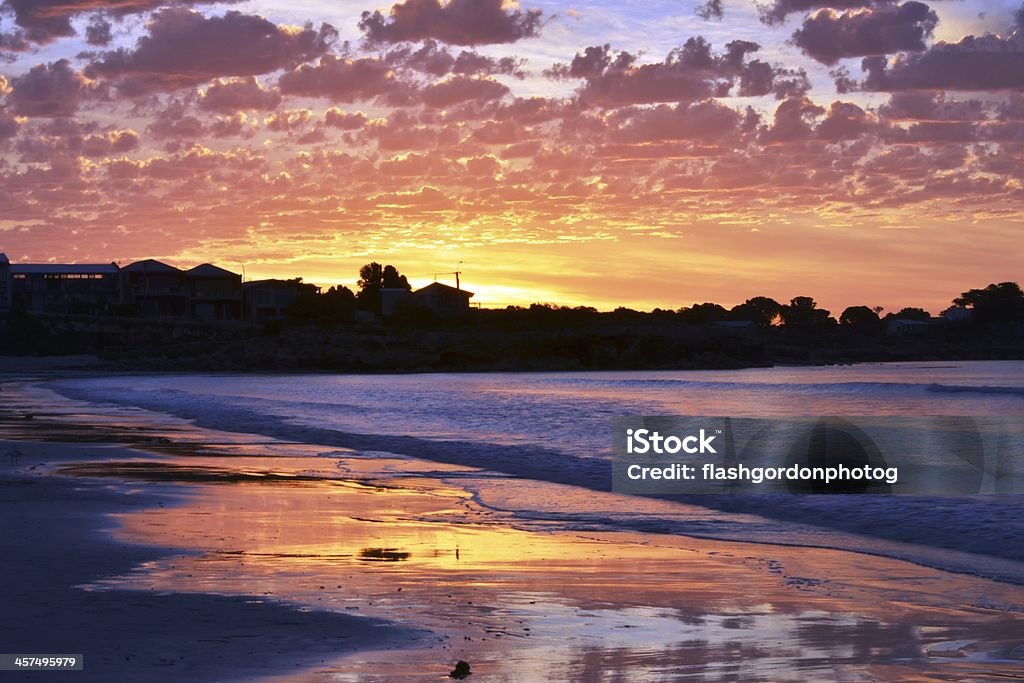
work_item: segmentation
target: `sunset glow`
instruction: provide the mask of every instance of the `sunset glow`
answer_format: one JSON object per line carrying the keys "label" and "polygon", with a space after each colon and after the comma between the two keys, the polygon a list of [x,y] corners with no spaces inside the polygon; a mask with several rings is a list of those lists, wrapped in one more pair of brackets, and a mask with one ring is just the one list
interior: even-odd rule
{"label": "sunset glow", "polygon": [[183,267],[211,261],[251,279],[300,276],[319,285],[354,285],[360,264],[393,262],[415,286],[461,279],[485,308],[537,302],[646,309],[714,301],[730,306],[752,296],[812,296],[836,314],[848,305],[923,306],[936,313],[967,288],[1021,279],[1020,236],[1024,199],[1024,11],[1018,0],[929,1],[741,0],[564,3],[553,0],[410,0],[378,6],[349,0],[278,3],[134,0],[4,0],[0,10],[0,249],[14,262],[122,262],[155,257]]}

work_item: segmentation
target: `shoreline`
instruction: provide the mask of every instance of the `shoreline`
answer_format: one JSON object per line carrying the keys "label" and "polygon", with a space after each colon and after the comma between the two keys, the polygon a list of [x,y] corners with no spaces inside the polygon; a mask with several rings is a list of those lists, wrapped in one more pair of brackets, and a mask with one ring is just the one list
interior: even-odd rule
{"label": "shoreline", "polygon": [[[114,516],[183,505],[189,492],[185,484],[126,485],[106,479],[74,478],[47,472],[34,465],[25,472],[6,462],[0,471],[0,513],[6,521],[0,528],[0,542],[5,550],[4,581],[0,583],[0,603],[5,607],[0,639],[8,653],[78,653],[84,655],[85,669],[74,678],[91,681],[133,680],[141,683],[188,680],[250,680],[275,671],[282,676],[349,651],[370,647],[399,646],[414,633],[376,619],[327,612],[301,611],[297,606],[241,596],[172,593],[140,590],[96,591],[81,588],[97,580],[140,566],[189,553],[188,549],[130,543],[119,537]],[[43,458],[50,463],[69,463],[96,456],[97,444],[19,443],[26,464]],[[153,457],[142,452],[121,447],[103,449],[102,457]]]}
{"label": "shoreline", "polygon": [[222,369],[210,364],[185,365],[180,367],[168,367],[155,360],[136,363],[78,354],[71,356],[0,356],[0,378],[12,379],[27,376],[52,376],[83,377],[109,375],[127,376],[136,375],[159,375],[166,376],[196,374],[229,376],[236,375],[289,376],[313,375],[366,377],[373,376],[408,376],[464,374],[497,375],[554,374],[599,374],[657,372],[712,372],[766,369],[894,365],[929,363],[1024,362],[1024,355],[1003,358],[944,355],[891,358],[875,358],[855,357],[800,361],[791,360],[752,363],[649,365],[614,367],[587,367],[570,364],[543,366],[512,366],[426,367],[393,369],[373,368],[335,368],[328,366],[274,367],[256,366],[241,366]]}

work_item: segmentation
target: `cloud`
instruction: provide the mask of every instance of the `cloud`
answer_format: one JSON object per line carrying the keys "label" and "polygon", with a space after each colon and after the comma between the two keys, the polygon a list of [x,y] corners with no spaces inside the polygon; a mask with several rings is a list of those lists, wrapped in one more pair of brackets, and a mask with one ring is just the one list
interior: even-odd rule
{"label": "cloud", "polygon": [[672,51],[663,62],[637,65],[637,56],[624,51],[613,56],[608,45],[589,47],[577,54],[569,65],[557,64],[545,73],[554,78],[581,78],[586,81],[578,91],[579,100],[587,105],[609,107],[666,102],[689,102],[729,96],[734,86],[739,84],[738,96],[760,96],[771,92],[777,87],[777,78],[786,78],[785,96],[791,95],[791,88],[806,93],[806,88],[796,87],[798,72],[782,70],[757,60],[746,62],[747,56],[759,50],[761,46],[750,41],[734,40],[727,44],[725,52],[720,54],[712,52],[711,45],[701,36],[689,38],[684,45]]}
{"label": "cloud", "polygon": [[445,80],[432,84],[424,89],[422,93],[423,102],[428,106],[434,108],[446,108],[459,103],[470,101],[487,102],[500,99],[510,92],[508,87],[491,78],[482,78],[457,75]]}
{"label": "cloud", "polygon": [[12,138],[17,134],[20,127],[20,122],[7,107],[0,107],[0,139]]}
{"label": "cloud", "polygon": [[768,24],[776,24],[783,23],[790,14],[807,12],[818,9],[827,8],[838,10],[854,9],[887,4],[887,0],[775,0],[769,5],[758,5],[761,22]]}
{"label": "cloud", "polygon": [[289,133],[303,129],[312,120],[312,112],[306,109],[283,111],[264,118],[264,124],[267,129],[271,131]]}
{"label": "cloud", "polygon": [[365,198],[353,197],[347,204],[347,208],[358,210],[385,208],[400,210],[428,211],[427,212],[450,210],[456,208],[456,202],[436,187],[430,186],[424,186],[414,191],[407,191],[380,193]]}
{"label": "cloud", "polygon": [[480,75],[491,75],[498,74],[514,76],[520,79],[526,77],[522,67],[524,60],[509,56],[496,59],[478,54],[478,53],[464,50],[459,53],[451,70],[457,74]]}
{"label": "cloud", "polygon": [[252,137],[257,131],[257,124],[252,120],[243,112],[236,112],[228,116],[218,116],[209,126],[209,130],[210,134],[217,138],[238,137]]}
{"label": "cloud", "polygon": [[1024,90],[1024,32],[1018,30],[1007,37],[991,34],[979,37],[967,36],[955,43],[938,42],[923,53],[897,56],[891,63],[883,57],[866,57],[861,66],[868,75],[859,86],[861,90],[876,91],[950,90],[977,91]]}
{"label": "cloud", "polygon": [[277,25],[261,17],[232,11],[220,17],[208,17],[188,9],[174,8],[158,11],[149,24],[149,34],[140,38],[133,50],[121,49],[107,53],[86,67],[85,72],[90,78],[117,79],[120,89],[130,95],[156,91],[168,91],[203,83],[219,76],[246,76],[266,73],[298,64],[325,54],[337,36],[335,29],[324,23],[317,31],[310,24],[302,29]]}
{"label": "cloud", "polygon": [[697,15],[705,20],[721,20],[724,16],[723,0],[708,0],[694,10]]}
{"label": "cloud", "polygon": [[414,49],[410,46],[403,46],[390,50],[383,59],[392,65],[417,71],[439,77],[454,73],[472,75],[489,75],[502,74],[522,78],[526,75],[522,69],[524,60],[509,56],[497,58],[482,55],[474,51],[462,50],[455,56],[448,48],[441,46],[434,40],[427,40],[420,48]]}
{"label": "cloud", "polygon": [[508,145],[520,142],[527,136],[525,129],[515,120],[493,120],[482,123],[473,133],[473,138],[481,143],[491,145]]}
{"label": "cloud", "polygon": [[211,84],[200,97],[198,105],[203,110],[227,114],[232,114],[239,111],[248,110],[268,111],[276,109],[281,102],[282,96],[274,89],[268,90],[263,88],[254,76],[241,78],[219,79]]}
{"label": "cloud", "polygon": [[418,119],[404,110],[397,110],[384,120],[374,120],[364,127],[363,132],[366,139],[376,141],[379,149],[386,151],[399,151],[422,150],[440,146],[453,146],[459,142],[461,136],[458,128],[449,126],[439,127],[421,124]]}
{"label": "cloud", "polygon": [[610,136],[613,141],[634,143],[664,140],[697,140],[701,142],[713,142],[737,131],[742,118],[736,110],[711,100],[691,104],[661,105],[651,108],[633,108],[618,111],[614,119],[618,127],[612,131]]}
{"label": "cloud", "polygon": [[32,49],[32,44],[28,39],[24,31],[19,30],[8,33],[0,33],[0,53],[5,52],[26,52]]}
{"label": "cloud", "polygon": [[191,108],[183,102],[175,100],[167,103],[153,120],[147,130],[152,135],[159,138],[193,141],[201,137],[207,131],[204,122],[190,113]]}
{"label": "cloud", "polygon": [[377,11],[363,13],[359,25],[371,43],[387,43],[433,39],[455,45],[475,45],[509,43],[538,35],[542,24],[542,11],[536,10],[505,9],[502,0],[450,0],[444,4],[439,0],[406,0],[393,6],[388,17]]}
{"label": "cloud", "polygon": [[279,88],[283,94],[313,97],[323,97],[336,102],[348,102],[371,99],[392,91],[398,87],[398,82],[391,67],[385,62],[376,58],[349,59],[325,54],[316,65],[304,64],[280,77]]}
{"label": "cloud", "polygon": [[88,157],[104,157],[119,154],[124,154],[136,150],[140,145],[140,137],[138,133],[130,129],[110,131],[106,133],[90,135],[83,139],[81,149],[82,154]]}
{"label": "cloud", "polygon": [[978,134],[978,129],[975,123],[964,121],[953,121],[949,122],[935,121],[916,122],[905,130],[901,129],[894,129],[890,136],[891,142],[902,143],[927,144],[942,143],[966,143],[974,141]]}
{"label": "cloud", "polygon": [[944,94],[927,91],[894,92],[888,102],[879,107],[879,116],[891,121],[978,121],[985,118],[985,104],[978,100],[948,100]]}
{"label": "cloud", "polygon": [[393,177],[417,178],[430,177],[435,181],[451,174],[455,167],[454,163],[436,154],[426,154],[412,153],[386,159],[380,162],[377,167],[380,173],[386,176]]}
{"label": "cloud", "polygon": [[402,46],[389,51],[384,58],[386,62],[397,67],[402,67],[439,77],[446,75],[451,72],[456,59],[447,48],[441,46],[434,40],[427,40],[420,48],[414,49],[410,46]]}
{"label": "cloud", "polygon": [[831,104],[825,117],[817,127],[815,132],[818,138],[831,142],[837,142],[856,139],[873,129],[877,128],[878,122],[876,118],[870,115],[856,103],[837,101]]}
{"label": "cloud", "polygon": [[793,41],[805,54],[822,63],[831,65],[844,58],[883,55],[904,51],[917,52],[926,50],[925,39],[931,36],[938,21],[938,16],[925,4],[912,0],[903,4],[882,6],[878,8],[836,13],[830,10],[820,10],[805,20],[802,27],[793,34]]}
{"label": "cloud", "polygon": [[[51,42],[59,38],[76,35],[71,20],[80,14],[100,11],[109,12],[117,16],[152,11],[168,3],[164,0],[117,0],[113,2],[106,0],[5,0],[0,7],[13,12],[16,24],[24,29],[28,39],[34,42],[43,44]],[[207,4],[216,0],[175,0],[174,4],[179,6],[188,5]],[[221,2],[235,2],[240,0],[217,0]],[[90,27],[96,22],[101,20],[94,18]],[[87,37],[90,30],[87,26]]]}
{"label": "cloud", "polygon": [[788,99],[780,103],[776,109],[772,126],[763,130],[760,136],[761,143],[769,144],[776,144],[806,140],[812,137],[814,121],[818,117],[825,113],[825,109],[805,97]]}
{"label": "cloud", "polygon": [[331,107],[324,113],[324,122],[327,126],[344,130],[356,130],[365,126],[369,120],[366,114],[362,112],[345,112],[335,107]]}
{"label": "cloud", "polygon": [[[1006,102],[1002,103],[998,108],[999,119],[1006,121],[1020,121],[1024,120],[1024,94],[1020,93],[1011,93]],[[0,82],[0,93],[3,92],[2,82]]]}
{"label": "cloud", "polygon": [[496,175],[502,172],[503,168],[502,162],[493,155],[487,154],[470,158],[466,162],[467,173],[472,176],[477,177],[492,178]]}
{"label": "cloud", "polygon": [[65,117],[74,115],[79,105],[90,91],[91,86],[81,74],[72,68],[69,60],[63,59],[47,64],[40,64],[33,67],[25,74],[12,80],[11,85],[13,90],[7,99],[15,114],[30,117]]}
{"label": "cloud", "polygon": [[575,55],[570,65],[556,64],[549,70],[545,71],[546,76],[556,79],[565,79],[580,78],[585,79],[598,78],[608,70],[622,71],[630,67],[636,60],[636,56],[624,51],[618,53],[614,58],[614,65],[610,43],[598,46],[590,46]]}
{"label": "cloud", "polygon": [[112,24],[101,16],[97,15],[93,16],[86,28],[86,41],[89,45],[104,47],[108,45],[112,40]]}

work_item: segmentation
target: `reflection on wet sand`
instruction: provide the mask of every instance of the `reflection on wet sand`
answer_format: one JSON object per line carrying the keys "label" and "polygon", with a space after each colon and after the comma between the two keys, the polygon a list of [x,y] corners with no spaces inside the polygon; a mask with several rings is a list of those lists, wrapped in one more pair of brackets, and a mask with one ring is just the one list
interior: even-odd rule
{"label": "reflection on wet sand", "polygon": [[[375,486],[363,461],[364,481],[246,476],[227,484],[204,483],[180,506],[124,515],[121,534],[147,543],[173,544],[185,538],[198,553],[154,562],[91,587],[257,595],[262,600],[285,601],[310,610],[337,610],[428,628],[436,635],[402,653],[356,653],[295,680],[372,681],[442,679],[456,659],[466,659],[483,680],[663,681],[693,677],[716,681],[853,680],[953,680],[1010,675],[1020,669],[1022,624],[1020,587],[949,574],[898,561],[843,552],[707,541],[652,534],[519,530],[500,514],[480,507],[465,491],[441,478],[394,476]],[[186,462],[161,461],[168,473],[177,467],[181,480],[211,482],[196,471],[220,466],[215,459],[191,458]],[[241,458],[231,461],[238,472],[282,471],[282,459]],[[309,472],[324,461],[294,460],[295,469]],[[538,484],[537,496],[558,496],[558,487]],[[387,469],[393,475],[402,465],[391,461]]]}

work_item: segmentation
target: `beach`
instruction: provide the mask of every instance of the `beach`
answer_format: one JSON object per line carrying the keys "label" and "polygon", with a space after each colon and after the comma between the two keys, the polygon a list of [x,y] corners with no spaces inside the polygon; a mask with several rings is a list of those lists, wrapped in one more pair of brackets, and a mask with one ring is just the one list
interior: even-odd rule
{"label": "beach", "polygon": [[[804,520],[770,515],[756,506],[725,511],[685,502],[620,495],[600,490],[598,464],[587,465],[587,453],[566,453],[550,476],[531,476],[533,465],[553,455],[519,433],[495,434],[488,415],[439,418],[428,428],[428,411],[410,410],[406,425],[375,439],[366,429],[387,427],[388,410],[367,414],[349,389],[350,404],[319,399],[343,419],[365,425],[362,434],[322,420],[276,415],[251,388],[272,378],[210,376],[224,391],[215,403],[172,395],[186,382],[202,386],[204,377],[110,379],[141,392],[104,403],[89,395],[104,378],[17,378],[3,384],[2,451],[15,444],[22,455],[4,458],[2,496],[6,561],[4,643],[7,651],[84,653],[84,680],[183,680],[384,681],[445,680],[459,659],[472,665],[472,681],[606,681],[1005,680],[1018,676],[1024,661],[1024,590],[1012,540],[1018,531],[1001,523],[1016,516],[1018,502],[950,502],[932,512],[958,534],[936,532],[924,542],[869,530],[852,513],[844,523],[816,520],[812,503],[803,503]],[[374,380],[423,403],[437,384],[456,379]],[[565,397],[563,382],[554,389],[519,378],[515,393]],[[920,516],[912,500],[906,509],[886,508],[889,526]],[[156,398],[171,396],[192,410],[157,410]],[[469,378],[477,396],[495,380]],[[243,414],[230,397],[245,397],[251,413]],[[305,379],[306,394],[315,398],[318,378]],[[145,394],[147,382],[178,384]],[[1000,397],[1011,415],[1019,398]],[[954,392],[940,392],[943,400],[964,400]]]}

